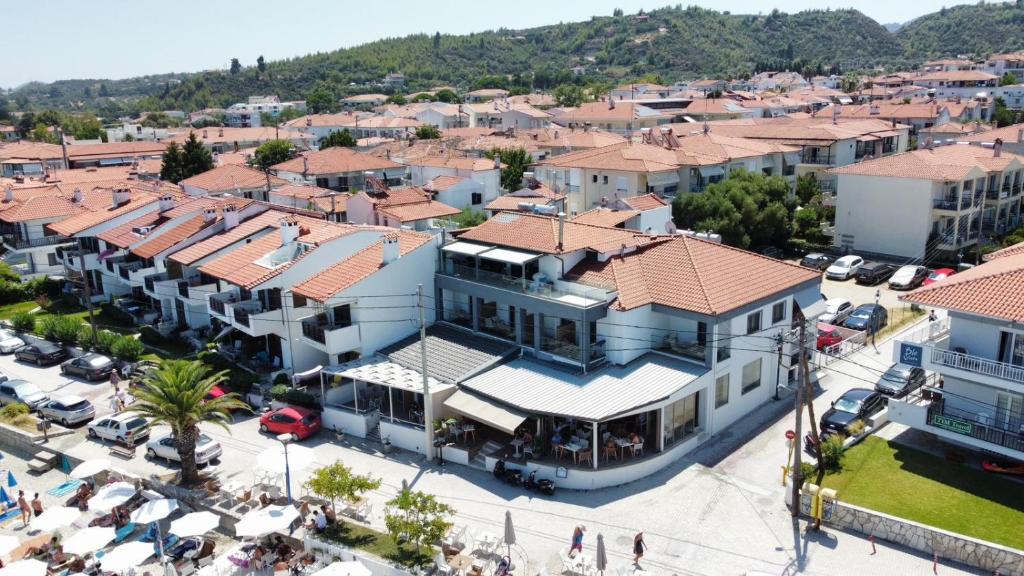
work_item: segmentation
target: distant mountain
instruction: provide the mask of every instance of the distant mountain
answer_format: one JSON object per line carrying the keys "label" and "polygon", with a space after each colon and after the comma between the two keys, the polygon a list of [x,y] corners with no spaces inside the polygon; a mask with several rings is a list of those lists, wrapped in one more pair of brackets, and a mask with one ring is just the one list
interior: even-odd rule
{"label": "distant mountain", "polygon": [[337,96],[382,89],[370,86],[392,70],[405,73],[408,92],[446,83],[469,89],[489,74],[485,84],[506,83],[524,88],[549,88],[574,80],[572,67],[585,65],[585,78],[609,83],[656,74],[665,80],[750,74],[760,70],[785,68],[816,73],[908,65],[929,57],[1024,47],[1024,8],[1014,3],[954,7],[916,19],[894,33],[856,10],[814,10],[789,15],[776,10],[764,15],[737,15],[693,7],[664,8],[640,14],[594,17],[589,20],[521,30],[506,29],[461,35],[418,35],[378,41],[355,47],[268,63],[263,71],[249,65],[234,75],[225,70],[151,76],[112,81],[80,80],[28,84],[15,90],[12,97],[38,108],[93,109],[108,117],[131,110],[192,109],[228,105],[252,94],[274,93],[285,99],[303,98],[316,86],[325,86]]}
{"label": "distant mountain", "polygon": [[892,33],[898,32],[904,25],[903,23],[888,23],[882,25],[886,30]]}

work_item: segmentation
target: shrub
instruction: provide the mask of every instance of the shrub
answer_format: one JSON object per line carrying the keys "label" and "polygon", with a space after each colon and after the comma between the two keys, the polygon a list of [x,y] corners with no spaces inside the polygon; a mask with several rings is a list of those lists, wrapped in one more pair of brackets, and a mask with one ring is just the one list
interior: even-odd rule
{"label": "shrub", "polygon": [[32,296],[38,298],[44,296],[48,298],[51,302],[61,296],[61,282],[48,277],[37,277],[24,282],[26,292]]}
{"label": "shrub", "polygon": [[106,330],[102,330],[97,332],[97,350],[102,353],[112,353],[115,344],[121,336],[116,333]]}
{"label": "shrub", "polygon": [[862,420],[858,419],[848,424],[847,429],[851,436],[857,436],[863,433],[866,427],[866,423]]}
{"label": "shrub", "polygon": [[40,330],[44,338],[53,341],[68,343],[76,341],[80,327],[83,323],[76,318],[61,315],[45,317],[40,324]]}
{"label": "shrub", "polygon": [[816,467],[812,464],[808,462],[801,462],[801,478],[803,482],[811,482],[815,475],[816,471]]}
{"label": "shrub", "polygon": [[843,444],[844,438],[842,435],[834,434],[826,437],[821,444],[821,461],[818,465],[823,465],[826,471],[834,473],[842,470],[842,462],[845,456],[845,448]]}
{"label": "shrub", "polygon": [[290,384],[290,380],[287,374],[283,372],[276,375],[273,381],[273,385],[284,385],[286,386]]}
{"label": "shrub", "polygon": [[114,325],[127,326],[135,326],[135,318],[130,314],[119,308],[108,303],[101,304],[101,315],[109,322]]}
{"label": "shrub", "polygon": [[118,336],[111,347],[111,352],[120,359],[126,362],[135,362],[144,353],[144,345],[135,338],[128,336]]}
{"label": "shrub", "polygon": [[198,359],[211,367],[211,372],[217,372],[223,370],[230,370],[232,366],[231,362],[226,358],[215,351],[208,350],[200,353]]}
{"label": "shrub", "polygon": [[33,314],[26,312],[21,312],[12,316],[11,321],[13,328],[20,332],[32,332],[35,328],[36,318]]}
{"label": "shrub", "polygon": [[303,407],[316,410],[320,410],[320,404],[316,396],[300,390],[293,389],[289,389],[284,397],[284,401],[291,405]]}
{"label": "shrub", "polygon": [[270,395],[273,400],[278,401],[284,401],[286,396],[290,389],[287,385],[279,384],[273,386],[270,391]]}
{"label": "shrub", "polygon": [[44,294],[40,294],[35,298],[35,302],[40,308],[44,310],[48,310],[52,307],[53,301],[48,295]]}
{"label": "shrub", "polygon": [[0,409],[0,418],[9,421],[20,415],[29,414],[31,411],[29,407],[22,403],[11,403]]}
{"label": "shrub", "polygon": [[[82,349],[87,350],[91,348],[93,344],[92,339],[92,331],[91,326],[84,324],[79,328],[76,338],[78,344]],[[98,334],[97,339],[98,341]]]}
{"label": "shrub", "polygon": [[143,326],[140,330],[140,340],[145,344],[159,347],[168,340],[154,328],[151,326]]}

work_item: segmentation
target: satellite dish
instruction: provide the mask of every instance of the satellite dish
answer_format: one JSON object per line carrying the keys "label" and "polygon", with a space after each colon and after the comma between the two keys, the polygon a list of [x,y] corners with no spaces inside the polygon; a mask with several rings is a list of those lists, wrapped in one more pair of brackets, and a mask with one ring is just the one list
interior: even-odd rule
{"label": "satellite dish", "polygon": [[675,224],[670,220],[665,223],[665,229],[668,234],[673,235],[677,233],[677,229]]}

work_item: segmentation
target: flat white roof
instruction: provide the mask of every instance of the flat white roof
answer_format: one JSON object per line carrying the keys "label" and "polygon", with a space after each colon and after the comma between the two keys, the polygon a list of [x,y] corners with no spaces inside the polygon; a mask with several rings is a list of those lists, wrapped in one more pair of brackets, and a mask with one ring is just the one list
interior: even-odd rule
{"label": "flat white roof", "polygon": [[[334,375],[392,388],[396,388],[419,393],[423,393],[423,384],[422,375],[419,371],[406,368],[381,356],[372,356],[344,364],[328,366],[320,371],[324,374]],[[428,377],[431,392],[451,387],[451,385],[439,381],[432,377]]]}
{"label": "flat white roof", "polygon": [[450,252],[464,255],[475,256],[490,249],[493,247],[467,242],[457,241],[443,246],[442,250],[446,252]]}
{"label": "flat white roof", "polygon": [[539,258],[541,254],[525,252],[503,248],[494,248],[479,255],[489,260],[521,265],[525,263]]}

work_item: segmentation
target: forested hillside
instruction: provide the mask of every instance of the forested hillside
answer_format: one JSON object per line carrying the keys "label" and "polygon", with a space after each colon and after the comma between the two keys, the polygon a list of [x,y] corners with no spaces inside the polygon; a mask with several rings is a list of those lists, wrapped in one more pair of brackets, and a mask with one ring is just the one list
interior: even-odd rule
{"label": "forested hillside", "polygon": [[994,52],[1004,52],[1024,49],[1024,1],[1019,0],[1011,3],[983,3],[944,8],[938,12],[923,16],[905,24],[896,35],[909,59],[928,58],[961,54],[983,55]]}

